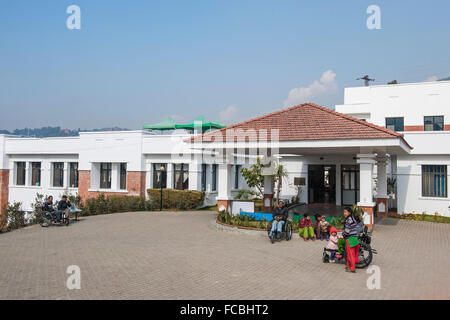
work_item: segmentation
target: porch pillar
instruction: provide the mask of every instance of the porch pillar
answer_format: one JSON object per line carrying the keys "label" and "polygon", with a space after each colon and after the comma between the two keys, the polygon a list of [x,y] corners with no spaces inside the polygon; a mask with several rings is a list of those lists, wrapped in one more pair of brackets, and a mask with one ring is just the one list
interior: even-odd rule
{"label": "porch pillar", "polygon": [[357,205],[362,208],[365,213],[363,217],[364,221],[364,224],[372,228],[374,223],[374,208],[375,204],[373,201],[373,182],[372,178],[373,174],[373,167],[376,162],[375,155],[371,154],[357,154],[357,162],[360,166],[360,200]]}
{"label": "porch pillar", "polygon": [[377,211],[378,215],[383,217],[387,217],[388,213],[388,202],[387,187],[386,164],[387,162],[386,155],[378,155],[377,158],[377,197],[376,201]]}
{"label": "porch pillar", "polygon": [[222,163],[224,164],[219,164],[218,173],[218,194],[217,201],[218,199],[217,205],[219,213],[220,212],[225,210],[231,213],[231,203],[232,199],[231,192],[232,183],[231,174],[231,165],[226,163]]}
{"label": "porch pillar", "polygon": [[273,186],[274,176],[272,175],[264,175],[264,191],[263,200],[264,212],[272,212],[273,210],[273,199],[274,195],[273,190]]}

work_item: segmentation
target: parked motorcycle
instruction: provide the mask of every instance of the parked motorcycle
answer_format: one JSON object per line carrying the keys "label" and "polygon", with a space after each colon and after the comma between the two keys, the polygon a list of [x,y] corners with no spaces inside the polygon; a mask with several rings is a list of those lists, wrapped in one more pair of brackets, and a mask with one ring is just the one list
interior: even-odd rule
{"label": "parked motorcycle", "polygon": [[[358,238],[359,238],[360,247],[359,248],[358,258],[359,262],[355,264],[355,267],[359,269],[365,268],[371,264],[373,258],[373,254],[377,254],[377,251],[370,246],[371,242],[371,236],[368,232],[368,228],[366,225]],[[330,260],[329,252],[333,250],[324,248],[322,259],[323,263],[328,263]],[[336,262],[341,262],[345,263],[347,258],[345,249],[342,257],[336,257]]]}

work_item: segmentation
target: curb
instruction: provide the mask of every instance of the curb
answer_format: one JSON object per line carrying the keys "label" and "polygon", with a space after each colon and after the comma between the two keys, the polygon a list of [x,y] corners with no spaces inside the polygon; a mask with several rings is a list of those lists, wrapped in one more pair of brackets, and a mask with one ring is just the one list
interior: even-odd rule
{"label": "curb", "polygon": [[[212,220],[211,224],[214,228],[221,231],[238,233],[243,234],[245,234],[255,236],[268,237],[267,232],[266,230],[259,230],[255,228],[248,227],[232,226],[222,223],[216,220]],[[292,238],[296,238],[299,239],[300,237],[297,232],[293,232],[292,237]]]}

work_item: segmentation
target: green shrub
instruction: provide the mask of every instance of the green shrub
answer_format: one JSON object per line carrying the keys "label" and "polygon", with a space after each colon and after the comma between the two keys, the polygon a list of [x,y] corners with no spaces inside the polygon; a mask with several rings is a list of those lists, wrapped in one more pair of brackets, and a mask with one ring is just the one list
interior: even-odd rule
{"label": "green shrub", "polygon": [[[205,193],[200,191],[189,190],[162,189],[162,201],[164,209],[169,209],[190,210],[198,208],[203,205],[205,197]],[[158,209],[160,206],[161,189],[148,189],[147,192],[149,196],[150,201],[156,202]]]}
{"label": "green shrub", "polygon": [[138,196],[116,195],[112,195],[106,196],[104,194],[100,194],[95,198],[90,198],[86,199],[82,208],[82,215],[86,216],[91,215],[106,214],[120,212],[126,212],[143,211],[148,210],[147,204],[146,200],[142,197]]}
{"label": "green shrub", "polygon": [[2,219],[6,219],[1,223],[4,224],[6,223],[7,228],[16,229],[26,226],[25,216],[25,212],[21,210],[21,203],[19,202],[15,202],[12,204],[8,204],[3,211],[2,215]]}

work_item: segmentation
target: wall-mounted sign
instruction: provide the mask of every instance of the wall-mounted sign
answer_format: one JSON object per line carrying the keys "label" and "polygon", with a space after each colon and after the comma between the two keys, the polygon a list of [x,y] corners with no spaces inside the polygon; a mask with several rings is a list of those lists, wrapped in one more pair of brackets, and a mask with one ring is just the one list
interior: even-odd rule
{"label": "wall-mounted sign", "polygon": [[306,179],[303,177],[295,177],[294,180],[294,185],[299,186],[305,186],[306,184]]}

